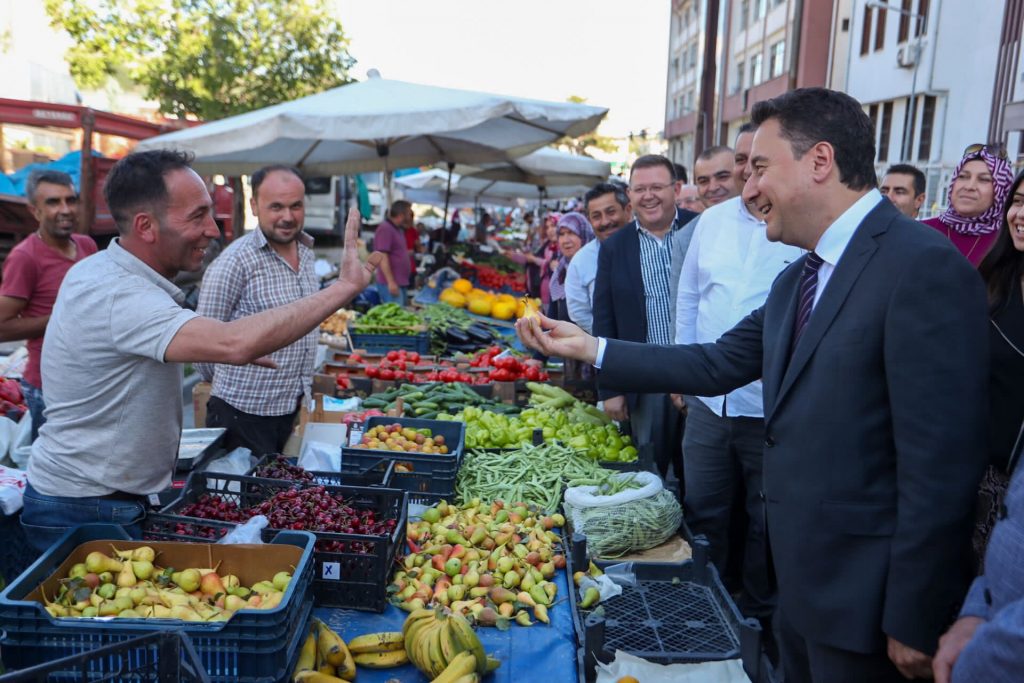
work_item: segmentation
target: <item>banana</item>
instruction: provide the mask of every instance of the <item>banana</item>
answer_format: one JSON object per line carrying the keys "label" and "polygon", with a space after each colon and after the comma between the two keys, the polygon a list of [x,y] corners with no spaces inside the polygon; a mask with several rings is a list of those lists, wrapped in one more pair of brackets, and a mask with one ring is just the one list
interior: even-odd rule
{"label": "banana", "polygon": [[420,669],[424,671],[425,661],[419,659],[417,651],[422,633],[434,625],[438,623],[431,613],[429,618],[418,619],[410,628],[404,639],[404,647],[410,660]]}
{"label": "banana", "polygon": [[354,655],[354,660],[357,666],[363,666],[376,669],[389,668],[400,666],[409,662],[409,658],[404,649],[381,652],[372,652],[362,653]]}
{"label": "banana", "polygon": [[297,676],[300,672],[314,670],[316,663],[317,650],[316,629],[311,630],[301,649],[299,658],[293,671],[293,678]]}
{"label": "banana", "polygon": [[436,612],[432,609],[424,609],[415,610],[408,615],[403,625],[402,632],[403,636],[407,636],[409,630],[413,624],[422,619],[428,617],[434,617]]}
{"label": "banana", "polygon": [[313,671],[305,671],[299,673],[294,679],[294,683],[342,683],[343,679],[333,676]]}
{"label": "banana", "polygon": [[410,636],[407,640],[407,653],[410,659],[419,670],[429,675],[430,668],[429,651],[428,645],[430,632],[435,629],[440,628],[441,624],[435,620],[432,620],[422,627],[414,630],[410,630]]}
{"label": "banana", "polygon": [[446,620],[445,626],[441,631],[440,640],[442,656],[446,662],[451,662],[463,649],[457,642],[452,631],[450,623]]}
{"label": "banana", "polygon": [[494,657],[487,655],[486,658],[486,672],[489,673],[494,671],[498,669],[501,665],[501,661]]}
{"label": "banana", "polygon": [[354,679],[356,672],[355,664],[351,654],[341,637],[327,626],[324,622],[317,620],[318,634],[319,639],[318,648],[322,661],[336,667],[338,676],[343,679],[348,680]]}
{"label": "banana", "polygon": [[367,653],[391,652],[404,649],[404,636],[402,632],[380,632],[359,636],[351,640],[348,644],[348,649],[353,655]]}
{"label": "banana", "polygon": [[456,642],[462,649],[470,651],[474,655],[476,662],[476,670],[478,674],[483,675],[487,670],[487,659],[482,645],[478,637],[467,620],[460,615],[451,615],[449,618]]}
{"label": "banana", "polygon": [[453,683],[468,674],[475,673],[476,661],[472,654],[468,652],[462,652],[437,676],[433,678],[432,683]]}
{"label": "banana", "polygon": [[453,683],[479,683],[480,679],[479,675],[474,672],[473,673],[467,674],[455,680]]}
{"label": "banana", "polygon": [[332,665],[324,663],[318,667],[317,671],[322,674],[337,677],[337,669]]}
{"label": "banana", "polygon": [[433,629],[428,633],[427,639],[428,654],[430,666],[430,674],[432,679],[437,677],[448,667],[448,662],[444,658],[441,651],[440,638],[445,626],[443,623],[439,622],[437,628]]}

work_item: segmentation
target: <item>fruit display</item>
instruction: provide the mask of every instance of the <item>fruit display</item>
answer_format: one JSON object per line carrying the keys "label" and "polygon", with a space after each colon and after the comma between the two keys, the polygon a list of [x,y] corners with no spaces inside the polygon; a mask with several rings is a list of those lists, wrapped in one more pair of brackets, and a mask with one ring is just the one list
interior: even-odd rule
{"label": "fruit display", "polygon": [[549,377],[548,373],[543,371],[543,363],[539,360],[520,358],[510,354],[504,353],[500,347],[493,346],[476,354],[469,362],[470,367],[491,368],[488,377],[491,381],[516,381],[522,379],[533,381],[547,381]]}
{"label": "fruit display", "polygon": [[537,299],[518,298],[514,295],[506,293],[499,293],[474,287],[470,281],[465,279],[460,279],[454,282],[452,286],[442,291],[439,296],[439,301],[455,308],[464,308],[473,314],[507,321],[524,315],[528,308],[536,309],[541,304]]}
{"label": "fruit display", "polygon": [[404,648],[409,660],[435,683],[467,683],[480,680],[487,674],[499,668],[500,661],[486,654],[480,641],[469,622],[462,615],[444,610],[418,609],[411,612],[404,622],[402,632]]}
{"label": "fruit display", "polygon": [[449,450],[442,435],[432,435],[431,429],[425,428],[414,429],[410,427],[403,428],[401,424],[395,423],[388,425],[379,425],[368,430],[364,433],[360,442],[352,448],[376,450],[413,452],[428,454],[448,454]]}
{"label": "fruit display", "polygon": [[265,478],[289,481],[308,482],[314,482],[313,474],[303,468],[291,463],[287,456],[280,455],[253,470],[251,477]]}
{"label": "fruit display", "polygon": [[453,382],[448,383],[440,382],[416,386],[405,384],[385,392],[372,395],[363,400],[362,406],[383,410],[392,410],[396,408],[398,398],[402,398],[404,416],[425,419],[434,419],[440,412],[457,412],[468,406],[475,406],[483,410],[508,414],[516,414],[521,410],[516,406],[487,399],[461,383]]}
{"label": "fruit display", "polygon": [[[389,537],[398,522],[394,519],[378,519],[375,510],[353,507],[340,495],[330,493],[324,485],[306,488],[282,490],[270,498],[255,505],[243,508],[236,503],[216,494],[203,494],[197,501],[171,513],[179,516],[239,523],[255,515],[265,515],[268,519],[270,528]],[[342,542],[319,540],[316,545],[317,551],[336,552],[370,553],[374,550],[357,541]],[[176,521],[176,534],[187,535],[189,525],[187,520]]]}
{"label": "fruit display", "polygon": [[431,333],[431,351],[440,356],[453,351],[469,351],[496,343],[500,336],[493,327],[472,317],[461,308],[448,303],[442,298],[440,302],[426,307],[421,313]]}
{"label": "fruit display", "polygon": [[496,500],[489,505],[475,499],[460,507],[443,502],[424,511],[420,520],[407,524],[407,544],[411,552],[402,560],[402,568],[396,572],[389,590],[398,607],[415,614],[432,605],[439,605],[472,619],[479,625],[506,627],[513,622],[528,627],[537,621],[549,624],[548,609],[554,602],[558,589],[553,580],[556,572],[565,566],[565,557],[557,550],[561,539],[552,529],[565,525],[560,514],[546,515],[536,507]]}
{"label": "fruit display", "polygon": [[404,350],[390,350],[377,364],[367,363],[363,370],[366,376],[370,378],[386,380],[398,380],[413,381],[418,377],[411,369],[421,363],[421,355],[416,351],[411,352]]}
{"label": "fruit display", "polygon": [[142,546],[129,550],[114,549],[113,557],[98,551],[90,552],[83,562],[72,565],[67,576],[60,581],[60,588],[53,600],[43,596],[46,611],[53,617],[106,617],[160,619],[175,619],[192,622],[206,621],[210,622],[227,621],[235,612],[246,609],[271,609],[278,606],[291,580],[291,574],[281,571],[268,580],[258,581],[249,587],[243,586],[236,575],[219,575],[216,568],[183,568],[161,567],[156,564],[157,554],[151,546]]}
{"label": "fruit display", "polygon": [[395,303],[386,303],[375,306],[360,317],[350,326],[353,333],[366,334],[384,334],[413,335],[423,330],[423,321],[419,316]]}
{"label": "fruit display", "polygon": [[299,657],[293,672],[292,680],[296,683],[303,681],[310,683],[332,683],[338,681],[353,681],[357,673],[357,662],[341,637],[319,619],[314,619],[308,635],[301,648]]}
{"label": "fruit display", "polygon": [[331,315],[320,324],[320,331],[326,334],[338,336],[342,336],[346,333],[349,322],[355,319],[357,315],[355,311],[340,309]]}
{"label": "fruit display", "polygon": [[536,446],[527,444],[516,449],[493,452],[470,450],[464,456],[458,475],[456,490],[462,500],[484,499],[522,500],[547,511],[555,511],[561,503],[564,490],[567,486],[599,485],[607,496],[631,485],[628,480],[617,478],[615,472],[601,467],[590,459],[571,448],[555,442],[549,442]]}

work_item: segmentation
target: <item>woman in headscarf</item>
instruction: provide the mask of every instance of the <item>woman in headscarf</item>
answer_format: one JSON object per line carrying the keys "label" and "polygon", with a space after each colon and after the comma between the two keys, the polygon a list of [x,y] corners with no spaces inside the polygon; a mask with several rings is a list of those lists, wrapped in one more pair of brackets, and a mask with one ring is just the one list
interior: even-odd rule
{"label": "woman in headscarf", "polygon": [[980,144],[969,146],[955,170],[948,194],[948,207],[943,214],[923,222],[947,236],[974,266],[978,266],[998,237],[1003,219],[1003,209],[1013,178],[1011,167],[1001,149]]}
{"label": "woman in headscarf", "polygon": [[562,215],[555,212],[549,212],[544,218],[541,225],[541,236],[543,241],[538,248],[527,251],[507,251],[503,254],[515,262],[526,265],[527,288],[529,296],[541,299],[543,310],[547,313],[550,300],[550,284],[555,265],[558,259],[557,230],[557,223]]}
{"label": "woman in headscarf", "polygon": [[575,254],[586,244],[595,238],[595,234],[591,225],[585,216],[578,212],[570,212],[563,215],[557,223],[557,241],[560,255],[553,273],[550,285],[550,293],[551,303],[548,315],[556,319],[569,321],[565,292],[565,282],[569,264]]}

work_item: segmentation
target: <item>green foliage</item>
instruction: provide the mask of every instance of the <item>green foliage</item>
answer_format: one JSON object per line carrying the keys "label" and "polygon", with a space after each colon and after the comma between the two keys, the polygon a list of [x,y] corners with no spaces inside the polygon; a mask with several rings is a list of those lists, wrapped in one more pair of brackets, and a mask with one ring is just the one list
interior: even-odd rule
{"label": "green foliage", "polygon": [[324,0],[45,0],[46,9],[54,27],[67,32],[75,43],[66,56],[76,83],[83,88],[97,88],[126,71],[130,78],[145,89],[147,97],[158,102],[163,113],[181,116],[190,114],[205,120],[214,120],[319,92],[349,82],[348,71],[356,63],[348,52],[348,41],[339,22],[330,16]]}
{"label": "green foliage", "polygon": [[[613,138],[599,134],[594,131],[576,138],[564,137],[557,142],[556,146],[564,147],[576,154],[587,156],[592,156],[587,150],[591,148],[612,154],[618,150],[618,144]],[[565,101],[578,104],[585,104],[588,99],[575,95],[570,95]]]}

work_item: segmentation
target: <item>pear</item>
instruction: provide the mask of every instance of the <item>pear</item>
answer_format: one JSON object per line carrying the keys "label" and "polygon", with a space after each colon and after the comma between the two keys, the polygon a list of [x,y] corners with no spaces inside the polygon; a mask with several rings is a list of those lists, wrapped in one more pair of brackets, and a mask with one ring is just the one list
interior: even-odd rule
{"label": "pear", "polygon": [[99,574],[103,572],[119,572],[122,568],[122,563],[98,551],[90,552],[86,559],[85,564],[88,571]]}
{"label": "pear", "polygon": [[121,570],[116,579],[116,585],[119,587],[134,587],[137,583],[137,579],[132,568],[131,562],[124,562]]}
{"label": "pear", "polygon": [[171,618],[171,609],[165,605],[159,604],[153,606],[153,612],[152,616],[155,618]]}
{"label": "pear", "polygon": [[96,593],[103,599],[112,599],[115,595],[117,588],[113,583],[106,583],[97,588]]}
{"label": "pear", "polygon": [[114,601],[106,600],[98,607],[98,616],[113,616],[119,613],[120,611]]}
{"label": "pear", "polygon": [[132,589],[129,595],[134,605],[137,606],[141,604],[142,602],[148,595],[145,588],[137,587]]}
{"label": "pear", "polygon": [[248,599],[252,592],[248,587],[243,586],[239,586],[235,588],[228,588],[228,592],[233,595],[235,595],[243,599],[243,600]]}
{"label": "pear", "polygon": [[140,618],[140,615],[133,609],[127,609],[118,613],[116,617],[123,618]]}
{"label": "pear", "polygon": [[97,592],[93,592],[90,596],[89,601],[90,599],[90,605],[94,607],[98,607],[103,602],[104,598]]}
{"label": "pear", "polygon": [[247,606],[246,602],[243,598],[236,595],[228,595],[225,599],[225,609],[235,612],[246,608]]}
{"label": "pear", "polygon": [[291,580],[291,574],[282,571],[275,574],[272,580],[273,586],[280,591],[285,591]]}
{"label": "pear", "polygon": [[68,578],[75,578],[84,577],[89,571],[85,563],[75,563],[71,568],[68,574]]}
{"label": "pear", "polygon": [[235,575],[231,574],[227,574],[220,578],[225,589],[229,592],[231,592],[235,589],[239,588],[241,584],[239,578]]}
{"label": "pear", "polygon": [[215,596],[219,594],[224,594],[227,592],[219,576],[212,572],[202,576],[200,584],[200,590],[204,595]]}
{"label": "pear", "polygon": [[193,622],[202,620],[202,618],[190,607],[186,605],[178,605],[170,609],[170,618]]}
{"label": "pear", "polygon": [[133,603],[131,598],[127,596],[122,596],[124,597],[119,597],[114,600],[114,603],[117,608],[118,612],[131,609],[134,607],[134,603]]}
{"label": "pear", "polygon": [[134,549],[131,556],[132,560],[148,562],[152,564],[154,562],[156,555],[154,549],[148,546],[141,546]]}
{"label": "pear", "polygon": [[149,580],[154,572],[154,568],[152,562],[147,560],[134,560],[130,562],[134,575],[141,580]]}
{"label": "pear", "polygon": [[277,591],[273,591],[264,596],[264,598],[260,605],[260,609],[272,609],[277,607],[280,603],[283,596],[283,592]]}
{"label": "pear", "polygon": [[171,608],[179,606],[188,606],[192,600],[189,596],[169,591],[163,591],[161,594],[161,600],[165,606]]}
{"label": "pear", "polygon": [[106,572],[101,572],[98,576],[101,584],[108,584],[113,583],[114,577],[113,573],[109,571],[104,571]]}
{"label": "pear", "polygon": [[264,594],[270,593],[275,591],[278,589],[270,582],[265,580],[256,583],[252,587],[252,591],[257,593]]}
{"label": "pear", "polygon": [[201,573],[196,569],[188,569],[172,574],[172,581],[189,594],[199,589],[201,580]]}
{"label": "pear", "polygon": [[130,594],[133,587],[119,587],[121,588],[116,588],[114,598],[126,597],[130,597]]}
{"label": "pear", "polygon": [[98,606],[91,605],[83,610],[82,611],[82,617],[90,618],[98,616]]}

